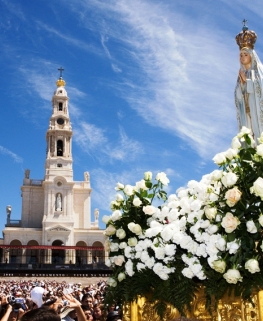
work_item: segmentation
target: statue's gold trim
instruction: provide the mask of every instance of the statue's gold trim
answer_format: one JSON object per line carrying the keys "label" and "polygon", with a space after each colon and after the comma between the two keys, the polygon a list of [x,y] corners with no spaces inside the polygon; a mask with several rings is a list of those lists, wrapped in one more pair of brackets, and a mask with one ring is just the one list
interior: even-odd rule
{"label": "statue's gold trim", "polygon": [[[210,315],[205,306],[205,298],[203,289],[201,289],[192,305],[192,311],[189,311],[183,320],[221,321],[263,321],[263,291],[258,291],[252,298],[253,303],[243,300],[239,297],[225,295],[218,303],[217,307]],[[139,297],[136,302],[128,303],[123,306],[123,321],[171,321],[180,320],[180,315],[178,310],[169,305],[162,320],[160,318],[155,312],[153,308],[153,303],[148,302],[145,297]]]}

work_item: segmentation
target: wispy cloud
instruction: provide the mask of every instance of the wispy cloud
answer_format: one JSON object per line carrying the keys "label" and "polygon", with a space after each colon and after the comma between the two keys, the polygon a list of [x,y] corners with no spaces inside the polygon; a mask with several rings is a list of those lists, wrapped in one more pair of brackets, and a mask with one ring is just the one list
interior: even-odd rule
{"label": "wispy cloud", "polygon": [[0,152],[3,156],[4,155],[11,157],[15,163],[23,163],[23,159],[19,156],[8,149],[0,145]]}
{"label": "wispy cloud", "polygon": [[[99,32],[104,34],[104,39],[107,39],[107,51],[103,41],[106,55],[118,62],[118,53],[110,51],[109,47],[114,45],[115,41],[122,44],[123,50],[121,54],[126,53],[126,66],[127,72],[123,74],[123,83],[115,83],[115,88],[146,121],[153,126],[157,126],[180,137],[203,157],[211,156],[220,148],[224,148],[228,142],[228,137],[236,133],[235,107],[232,93],[234,89],[238,64],[237,59],[233,52],[229,50],[230,42],[225,41],[226,36],[221,30],[211,29],[199,21],[198,26],[191,20],[177,13],[175,9],[170,14],[169,7],[147,1],[136,0],[128,2],[122,0],[116,1],[94,1],[81,3],[86,6],[87,14],[90,6],[96,9],[97,16],[95,18]],[[114,19],[114,24],[107,24],[107,18],[111,23]],[[102,14],[104,19],[97,18]],[[88,17],[82,14],[83,19]],[[91,27],[89,22],[87,28]],[[135,78],[137,83],[135,87]]]}
{"label": "wispy cloud", "polygon": [[82,122],[78,125],[80,126],[74,130],[75,134],[75,139],[78,144],[82,147],[84,151],[90,153],[96,149],[107,143],[107,139],[105,135],[103,130],[99,128],[92,124],[88,124],[87,122]]}
{"label": "wispy cloud", "polygon": [[111,146],[114,144],[110,144],[105,150],[105,152],[111,159],[122,160],[120,161],[129,160],[135,160],[138,154],[143,155],[144,151],[142,144],[137,141],[132,139],[127,136],[123,129],[123,128],[120,127],[119,134],[120,134],[120,138],[118,142],[117,142],[115,146]]}
{"label": "wispy cloud", "polygon": [[51,27],[46,24],[41,22],[42,21],[37,21],[37,25],[44,30],[55,36],[60,38],[72,45],[81,49],[85,51],[92,52],[98,55],[99,54],[101,54],[101,49],[95,46],[90,44],[91,43],[88,44],[84,41],[77,39],[77,37],[74,37],[60,32],[56,29]]}
{"label": "wispy cloud", "polygon": [[[101,43],[104,50],[107,56],[111,61],[114,60],[111,55],[109,50],[106,45],[106,43],[108,39],[103,35],[101,35]],[[123,71],[117,66],[116,61],[114,64],[112,61],[111,66],[114,72],[119,73]]]}
{"label": "wispy cloud", "polygon": [[7,0],[1,0],[2,3],[12,15],[16,16],[17,18],[21,20],[26,21],[26,17],[19,3],[14,3]]}
{"label": "wispy cloud", "polygon": [[110,160],[129,161],[134,160],[138,154],[144,154],[143,146],[139,142],[128,137],[122,128],[119,129],[119,138],[117,141],[109,140],[105,133],[106,131],[92,124],[83,121],[79,123],[79,126],[74,131],[76,143],[82,148],[84,152],[94,155],[101,161],[103,162],[102,154],[107,156],[107,162],[112,161]]}

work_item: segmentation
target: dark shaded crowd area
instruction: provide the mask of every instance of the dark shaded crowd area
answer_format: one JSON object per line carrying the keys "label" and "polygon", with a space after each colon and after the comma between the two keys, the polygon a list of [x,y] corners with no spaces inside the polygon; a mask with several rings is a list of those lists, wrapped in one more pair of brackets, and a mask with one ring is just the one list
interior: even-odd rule
{"label": "dark shaded crowd area", "polygon": [[72,283],[65,281],[60,282],[56,280],[34,280],[0,280],[0,321],[15,321],[19,320],[24,321],[57,321],[61,320],[66,321],[83,321],[87,320],[94,321],[122,321],[121,308],[116,304],[109,306],[104,306],[104,298],[107,286],[105,280],[101,280],[93,284],[84,285],[80,282]]}

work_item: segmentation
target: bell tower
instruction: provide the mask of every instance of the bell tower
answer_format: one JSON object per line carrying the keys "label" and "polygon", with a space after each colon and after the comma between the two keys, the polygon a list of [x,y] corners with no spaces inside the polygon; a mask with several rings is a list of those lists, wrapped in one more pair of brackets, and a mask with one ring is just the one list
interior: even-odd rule
{"label": "bell tower", "polygon": [[57,238],[66,245],[74,245],[74,228],[90,228],[91,224],[90,219],[90,196],[91,190],[89,176],[88,172],[84,173],[84,181],[76,182],[73,179],[72,137],[73,133],[70,121],[68,106],[69,99],[65,87],[66,83],[62,76],[63,69],[59,67],[60,76],[56,83],[57,87],[52,98],[52,113],[49,122],[49,126],[46,133],[47,151],[45,165],[45,176],[42,184],[44,192],[44,210],[42,224],[43,228],[42,243],[47,244]]}
{"label": "bell tower", "polygon": [[60,67],[58,70],[60,71],[60,78],[56,81],[57,88],[53,96],[52,101],[53,109],[48,128],[46,136],[47,146],[47,152],[45,166],[45,181],[52,181],[56,176],[60,175],[66,178],[68,182],[73,180],[72,159],[72,137],[73,133],[71,127],[68,109],[68,101],[69,99],[65,88],[66,82],[62,78],[62,73],[64,69]]}

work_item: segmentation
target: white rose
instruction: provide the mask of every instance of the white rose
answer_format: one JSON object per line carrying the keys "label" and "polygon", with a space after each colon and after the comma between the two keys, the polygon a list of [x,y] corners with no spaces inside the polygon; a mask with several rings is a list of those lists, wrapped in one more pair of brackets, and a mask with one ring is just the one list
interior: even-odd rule
{"label": "white rose", "polygon": [[219,153],[214,156],[213,161],[218,165],[220,165],[226,162],[226,159],[224,151],[223,153]]}
{"label": "white rose", "polygon": [[126,234],[125,230],[124,230],[121,228],[116,231],[116,236],[120,239],[121,239],[125,238]]}
{"label": "white rose", "polygon": [[224,229],[225,229],[226,233],[232,233],[237,227],[240,223],[239,219],[232,214],[233,213],[227,212],[225,216],[222,220],[221,224]]}
{"label": "white rose", "polygon": [[127,195],[130,196],[134,194],[134,187],[130,185],[125,185],[123,192]]}
{"label": "white rose", "polygon": [[229,190],[225,193],[225,199],[227,200],[226,202],[229,207],[233,207],[240,199],[242,194],[238,189],[239,188],[235,187]]}
{"label": "white rose", "polygon": [[118,278],[117,276],[119,282],[120,282],[126,278],[126,277],[125,273],[122,272],[118,274]]}
{"label": "white rose", "polygon": [[134,198],[133,203],[133,204],[135,207],[139,207],[142,203],[142,201],[138,198]]}
{"label": "white rose", "polygon": [[148,206],[143,206],[143,212],[147,215],[151,215],[155,213],[156,212],[156,208],[155,207],[151,205],[146,205]]}
{"label": "white rose", "polygon": [[256,152],[259,156],[263,157],[263,144],[259,144],[261,145],[258,145],[256,149],[257,149],[257,152]]}
{"label": "white rose", "polygon": [[261,226],[263,227],[263,215],[262,214],[260,215],[258,220]]}
{"label": "white rose", "polygon": [[259,264],[257,260],[255,259],[252,259],[248,260],[245,264],[245,269],[247,269],[250,273],[254,274],[252,273],[260,272]]}
{"label": "white rose", "polygon": [[121,266],[125,261],[125,257],[122,255],[117,255],[119,256],[115,256],[114,259],[114,263],[119,266]]}
{"label": "white rose", "polygon": [[239,138],[243,137],[245,134],[249,134],[247,135],[251,134],[251,129],[248,128],[244,126],[243,125],[240,131],[237,136]]}
{"label": "white rose", "polygon": [[185,268],[182,270],[182,274],[186,277],[190,279],[194,277],[194,274],[190,268]]}
{"label": "white rose", "polygon": [[110,235],[114,235],[116,231],[116,229],[113,225],[109,225],[106,229],[105,231],[105,235],[110,236]]}
{"label": "white rose", "polygon": [[110,277],[109,277],[107,281],[108,285],[114,287],[118,286],[117,285],[117,283],[115,279]]}
{"label": "white rose", "polygon": [[232,185],[236,184],[237,180],[238,180],[238,176],[234,173],[232,172],[228,172],[230,173],[227,173],[223,176],[221,180],[224,186],[227,187],[234,186]]}
{"label": "white rose", "polygon": [[112,265],[112,263],[110,259],[106,259],[105,264],[106,266],[111,267]]}
{"label": "white rose", "polygon": [[121,249],[125,249],[127,247],[127,243],[125,242],[121,242],[119,245],[120,250]]}
{"label": "white rose", "polygon": [[257,233],[257,228],[253,220],[249,220],[251,221],[247,221],[246,224],[247,230],[248,232],[253,234]]}
{"label": "white rose", "polygon": [[112,221],[116,221],[120,219],[121,219],[122,216],[120,210],[116,210],[112,213],[111,217]]}
{"label": "white rose", "polygon": [[133,262],[130,260],[128,260],[125,265],[125,268],[126,272],[129,276],[133,276],[135,272],[133,270]]}
{"label": "white rose", "polygon": [[156,180],[160,181],[163,185],[168,185],[168,184],[170,181],[167,177],[165,173],[163,172],[161,172],[156,175]]}
{"label": "white rose", "polygon": [[227,282],[231,284],[236,284],[239,280],[241,283],[243,278],[242,278],[239,271],[235,269],[230,269],[222,276],[225,278]]}
{"label": "white rose", "polygon": [[231,160],[237,156],[237,150],[232,148],[229,148],[225,153],[226,158],[230,160]]}
{"label": "white rose", "polygon": [[241,146],[241,144],[237,136],[235,136],[232,140],[231,148],[232,147],[234,149],[239,149]]}
{"label": "white rose", "polygon": [[209,227],[208,225],[207,232],[210,234],[215,234],[218,230],[218,226],[216,225],[210,225]]}
{"label": "white rose", "polygon": [[106,239],[104,243],[105,252],[106,250],[107,252],[110,251],[110,247],[111,243],[109,240],[110,239]]}
{"label": "white rose", "polygon": [[204,221],[200,221],[200,227],[204,229],[208,228],[210,225],[210,224],[209,220],[202,220]]}
{"label": "white rose", "polygon": [[212,207],[206,206],[204,209],[205,213],[205,216],[208,217],[206,218],[210,220],[215,219],[217,213],[217,209],[216,207]]}
{"label": "white rose", "polygon": [[225,251],[226,245],[226,241],[222,236],[221,238],[217,240],[216,244],[215,244],[217,248],[221,251]]}
{"label": "white rose", "polygon": [[136,237],[131,237],[133,238],[129,238],[128,241],[128,245],[132,247],[137,245],[138,241]]}
{"label": "white rose", "polygon": [[227,245],[227,249],[229,252],[229,254],[235,254],[239,248],[240,246],[240,242],[236,240],[235,240],[231,242],[228,242]]}
{"label": "white rose", "polygon": [[143,190],[148,190],[148,187],[146,187],[145,182],[145,180],[140,180],[142,181],[136,182],[136,189],[138,190],[142,189]]}
{"label": "white rose", "polygon": [[148,181],[152,180],[152,172],[148,171],[149,172],[145,172],[144,175],[144,180]]}
{"label": "white rose", "polygon": [[120,203],[119,203],[116,201],[111,201],[110,206],[111,210],[114,210],[120,208]]}
{"label": "white rose", "polygon": [[215,170],[210,174],[212,175],[212,179],[216,181],[220,180],[221,179],[223,175],[223,171],[221,170]]}
{"label": "white rose", "polygon": [[263,199],[263,178],[259,177],[253,184],[254,185],[250,188],[250,192],[261,198],[262,201]]}
{"label": "white rose", "polygon": [[215,260],[217,261],[213,261],[212,264],[212,268],[216,271],[220,273],[224,273],[226,268],[226,262],[223,260]]}
{"label": "white rose", "polygon": [[114,242],[111,242],[110,245],[110,250],[111,252],[115,252],[118,251],[119,247],[118,243]]}
{"label": "white rose", "polygon": [[140,225],[138,224],[134,224],[131,230],[134,234],[139,235],[142,233],[142,229]]}
{"label": "white rose", "polygon": [[122,202],[123,200],[123,196],[120,194],[116,194],[116,199],[118,202]]}
{"label": "white rose", "polygon": [[116,191],[121,190],[125,189],[124,188],[124,185],[118,182],[115,188]]}
{"label": "white rose", "polygon": [[105,215],[102,217],[102,221],[106,224],[108,224],[108,223],[110,220],[110,216]]}
{"label": "white rose", "polygon": [[130,222],[130,224],[129,222],[127,226],[130,231],[133,231],[133,228],[135,224],[134,222]]}

